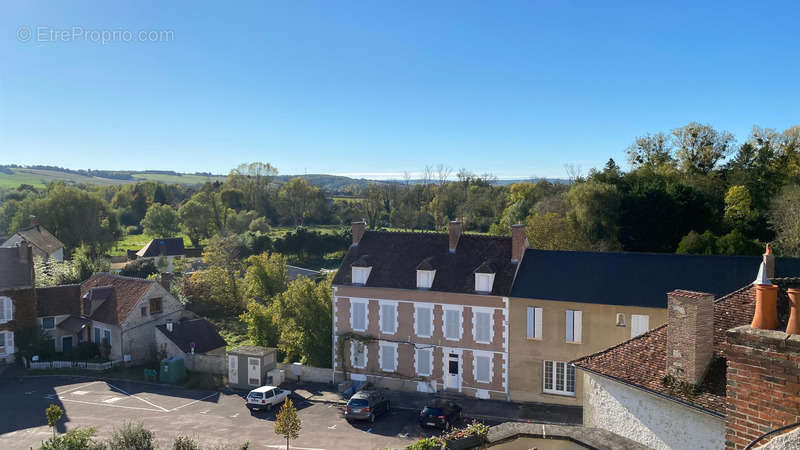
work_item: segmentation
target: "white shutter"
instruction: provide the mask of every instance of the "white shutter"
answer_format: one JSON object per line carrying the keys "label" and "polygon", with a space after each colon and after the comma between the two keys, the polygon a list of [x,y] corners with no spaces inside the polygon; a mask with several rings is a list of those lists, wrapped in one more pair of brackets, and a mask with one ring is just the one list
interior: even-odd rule
{"label": "white shutter", "polygon": [[6,339],[6,354],[11,355],[15,354],[14,343],[14,332],[9,332],[7,333],[6,334],[7,338]]}
{"label": "white shutter", "polygon": [[527,312],[527,318],[526,323],[527,327],[526,332],[526,338],[535,338],[535,331],[537,327],[535,327],[535,309],[537,308],[531,307],[527,307],[526,314]]}
{"label": "white shutter", "polygon": [[0,331],[0,355],[5,355],[7,351],[6,346],[6,334],[8,334],[4,331]]}
{"label": "white shutter", "polygon": [[366,304],[362,303],[355,303],[351,303],[352,326],[354,330],[364,331],[367,327],[366,320],[367,311]]}
{"label": "white shutter", "polygon": [[380,316],[381,332],[389,334],[394,334],[396,331],[396,306],[393,304],[383,304],[380,308],[381,313]]}
{"label": "white shutter", "polygon": [[475,338],[476,342],[484,342],[482,343],[490,342],[491,338],[490,333],[490,325],[491,317],[490,313],[480,312],[475,313],[475,323],[476,327],[475,334]]}
{"label": "white shutter", "polygon": [[491,382],[490,365],[490,361],[489,357],[484,355],[480,355],[475,357],[476,370],[476,381],[485,382]]}
{"label": "white shutter", "polygon": [[417,360],[417,374],[423,376],[427,376],[431,374],[431,349],[418,349],[416,354]]}
{"label": "white shutter", "polygon": [[540,339],[542,338],[542,308],[537,307],[535,310],[535,327],[534,329],[535,333],[535,338]]}
{"label": "white shutter", "polygon": [[460,318],[461,312],[457,310],[445,310],[446,321],[446,325],[445,336],[447,339],[456,340],[460,338]]}
{"label": "white shutter", "polygon": [[578,343],[582,342],[582,311],[574,311],[574,342],[578,342]]}
{"label": "white shutter", "polygon": [[431,325],[432,309],[423,307],[416,308],[415,322],[417,335],[423,337],[431,337]]}
{"label": "white shutter", "polygon": [[631,338],[638,336],[645,333],[649,330],[649,315],[631,315]]}
{"label": "white shutter", "polygon": [[573,321],[573,315],[574,311],[570,310],[567,310],[566,313],[565,323],[566,339],[567,342],[574,342],[574,337],[573,330],[574,332]]}

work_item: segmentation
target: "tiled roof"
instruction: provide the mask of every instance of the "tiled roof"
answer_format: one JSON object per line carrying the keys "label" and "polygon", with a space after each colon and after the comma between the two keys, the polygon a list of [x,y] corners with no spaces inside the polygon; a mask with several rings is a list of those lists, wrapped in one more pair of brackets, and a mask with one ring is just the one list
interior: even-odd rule
{"label": "tiled roof", "polygon": [[[637,337],[605,350],[573,361],[576,366],[591,372],[620,381],[719,415],[725,415],[725,390],[726,386],[725,353],[726,331],[735,327],[750,324],[755,308],[755,289],[751,284],[747,286],[716,300],[714,304],[714,339],[713,346],[715,358],[698,392],[693,395],[678,389],[672,389],[662,384],[666,371],[666,348],[668,324],[663,325]],[[788,298],[783,285],[778,296],[778,314],[781,327],[785,327],[788,316]]]}
{"label": "tiled roof", "polygon": [[102,295],[103,299],[101,304],[92,312],[90,318],[102,322],[112,324],[120,324],[131,312],[138,302],[152,285],[156,283],[155,281],[131,277],[122,276],[105,273],[94,274],[90,279],[81,284],[81,298],[95,298],[95,293]]}
{"label": "tiled roof", "polygon": [[22,240],[26,241],[49,255],[64,247],[64,244],[60,241],[43,227],[38,224],[29,228],[18,231],[7,240],[2,246],[6,247],[16,246]]}
{"label": "tiled roof", "polygon": [[142,257],[175,256],[185,254],[183,238],[160,238],[152,240],[136,253],[137,256]]}
{"label": "tiled roof", "polygon": [[169,331],[166,325],[160,325],[156,328],[174,343],[185,353],[191,353],[191,344],[195,343],[195,353],[204,353],[227,345],[226,341],[222,338],[213,324],[204,319],[195,319],[172,323],[173,330]]}
{"label": "tiled roof", "polygon": [[430,290],[463,293],[475,293],[474,273],[480,268],[484,270],[489,267],[496,272],[492,295],[508,295],[517,265],[511,262],[511,237],[505,237],[465,234],[460,236],[455,253],[449,252],[449,235],[441,233],[427,233],[366,231],[357,246],[351,247],[344,259],[334,279],[335,285],[351,285],[351,267],[372,267],[366,286],[405,289],[416,289],[416,269],[422,265],[426,270],[435,269],[436,273]]}
{"label": "tiled roof", "polygon": [[[736,256],[687,255],[647,253],[615,253],[537,250],[530,249],[525,252],[510,295],[514,297],[599,304],[667,308],[667,299],[665,293],[678,287],[688,290],[711,293],[719,298],[753,281],[762,261],[762,257]],[[800,258],[776,258],[775,265],[776,277],[795,276],[800,274]]]}
{"label": "tiled roof", "polygon": [[80,284],[72,284],[50,287],[36,288],[37,306],[37,317],[64,315],[71,315],[80,316],[81,312],[80,306],[81,288]]}

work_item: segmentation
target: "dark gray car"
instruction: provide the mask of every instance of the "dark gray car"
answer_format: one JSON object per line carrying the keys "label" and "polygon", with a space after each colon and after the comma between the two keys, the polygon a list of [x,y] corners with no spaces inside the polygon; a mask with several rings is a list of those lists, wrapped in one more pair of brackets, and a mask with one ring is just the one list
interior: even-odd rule
{"label": "dark gray car", "polygon": [[371,423],[375,421],[376,416],[386,413],[390,410],[390,403],[382,391],[369,391],[365,390],[358,392],[351,397],[347,404],[344,415],[346,420],[369,420]]}

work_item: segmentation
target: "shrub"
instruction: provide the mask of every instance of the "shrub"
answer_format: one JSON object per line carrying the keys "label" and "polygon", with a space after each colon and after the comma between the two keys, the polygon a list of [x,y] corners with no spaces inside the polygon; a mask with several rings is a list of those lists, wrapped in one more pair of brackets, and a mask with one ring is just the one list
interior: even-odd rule
{"label": "shrub", "polygon": [[120,271],[120,275],[147,279],[148,276],[159,273],[159,272],[152,260],[146,259],[148,260],[139,259],[128,264]]}
{"label": "shrub", "polygon": [[105,448],[104,444],[92,440],[96,430],[94,427],[78,427],[68,431],[63,435],[49,439],[42,444],[39,450],[100,450]]}
{"label": "shrub", "polygon": [[464,428],[455,429],[443,436],[444,439],[449,440],[453,440],[460,439],[475,435],[480,437],[485,440],[489,430],[488,426],[474,419],[473,422]]}
{"label": "shrub", "polygon": [[90,342],[81,342],[73,351],[73,359],[76,361],[89,361],[100,357],[100,349],[96,343]]}
{"label": "shrub", "polygon": [[126,235],[137,235],[141,234],[142,231],[140,227],[133,225],[125,227],[125,231]]}
{"label": "shrub", "polygon": [[188,437],[184,436],[178,436],[173,440],[172,449],[175,450],[201,450],[201,447],[198,442]]}
{"label": "shrub", "polygon": [[439,450],[443,448],[443,444],[439,438],[431,437],[427,438],[421,439],[414,443],[409,445],[405,447],[405,450]]}
{"label": "shrub", "polygon": [[109,441],[109,447],[113,450],[154,450],[156,447],[154,441],[154,434],[149,430],[145,429],[142,423],[127,423],[120,428],[114,431],[112,437]]}

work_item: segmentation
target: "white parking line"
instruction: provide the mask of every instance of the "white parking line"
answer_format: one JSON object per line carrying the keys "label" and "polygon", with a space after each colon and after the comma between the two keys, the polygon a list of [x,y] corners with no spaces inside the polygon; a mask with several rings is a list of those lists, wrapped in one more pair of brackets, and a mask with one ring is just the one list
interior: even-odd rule
{"label": "white parking line", "polygon": [[209,395],[200,399],[192,401],[188,403],[172,409],[167,412],[173,412],[177,410],[204,400],[216,395],[218,395],[218,393],[213,393]]}
{"label": "white parking line", "polygon": [[103,400],[103,403],[107,403],[108,404],[116,402],[123,399],[125,397],[113,397],[105,400]]}
{"label": "white parking line", "polygon": [[167,409],[153,403],[143,398],[139,397],[135,395],[132,395],[121,389],[109,383],[106,383],[108,386],[124,394],[137,399],[154,407],[155,407],[164,412],[170,412]]}
{"label": "white parking line", "polygon": [[87,387],[94,384],[101,383],[100,381],[95,381],[89,383],[80,385],[60,392],[56,391],[56,395],[62,395],[79,389]]}
{"label": "white parking line", "polygon": [[[325,450],[327,449],[317,448],[313,448],[299,447],[291,446],[288,448],[298,450]],[[265,444],[264,446],[268,448],[285,449],[287,445],[269,445]]]}
{"label": "white parking line", "polygon": [[69,402],[78,403],[96,406],[100,406],[120,408],[136,410],[150,411],[155,412],[161,412],[160,410],[156,409],[139,407],[135,407],[119,405],[103,403],[99,403],[69,399],[59,399],[64,402]]}

